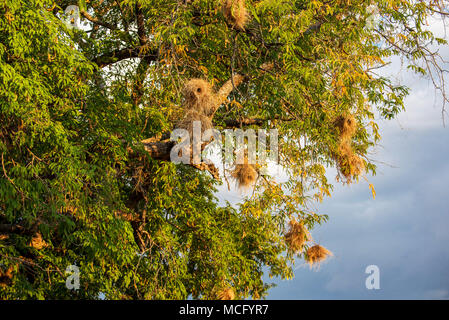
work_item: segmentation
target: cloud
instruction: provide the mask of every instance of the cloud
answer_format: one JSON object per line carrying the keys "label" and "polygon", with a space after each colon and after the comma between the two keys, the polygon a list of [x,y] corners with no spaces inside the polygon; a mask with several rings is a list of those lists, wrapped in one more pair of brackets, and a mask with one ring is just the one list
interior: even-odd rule
{"label": "cloud", "polygon": [[[449,249],[447,245],[449,238],[449,164],[446,160],[449,156],[449,130],[440,126],[433,129],[404,131],[400,127],[392,128],[384,140],[384,147],[376,157],[394,163],[396,167],[381,166],[380,174],[369,179],[376,186],[377,196],[373,201],[366,182],[349,187],[337,186],[332,198],[325,201],[320,207],[320,212],[329,214],[330,220],[325,224],[312,232],[315,239],[332,251],[336,256],[316,272],[301,267],[295,271],[296,278],[289,284],[284,281],[279,281],[278,286],[271,291],[269,298],[304,299],[428,299],[432,298],[445,299],[449,297],[443,293],[449,291]],[[381,290],[366,290],[365,285],[365,267],[372,264],[378,265],[381,273]]]}

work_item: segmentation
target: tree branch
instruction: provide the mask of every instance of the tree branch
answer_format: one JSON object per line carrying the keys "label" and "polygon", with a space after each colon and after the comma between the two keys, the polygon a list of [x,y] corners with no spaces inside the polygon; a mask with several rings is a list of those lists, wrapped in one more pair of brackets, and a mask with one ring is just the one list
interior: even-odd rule
{"label": "tree branch", "polygon": [[292,118],[281,118],[277,116],[273,117],[267,118],[253,118],[233,119],[229,119],[223,120],[224,124],[225,124],[225,128],[229,129],[232,128],[238,128],[244,126],[249,126],[253,125],[260,126],[267,122],[267,121],[278,120],[284,122],[292,121],[296,119]]}
{"label": "tree branch", "polygon": [[245,79],[245,77],[241,75],[237,74],[232,76],[232,78],[222,85],[218,92],[218,96],[224,101],[229,95],[233,90],[233,89],[241,84]]}
{"label": "tree branch", "polygon": [[219,180],[220,178],[219,171],[215,166],[213,163],[207,163],[203,162],[199,164],[189,164],[193,167],[201,171],[207,171],[211,174],[214,179]]}
{"label": "tree branch", "polygon": [[308,29],[303,33],[306,35],[307,35],[313,32],[319,31],[321,27],[324,23],[324,21],[319,21],[321,22],[318,22],[309,26]]}
{"label": "tree branch", "polygon": [[146,45],[147,41],[145,30],[144,18],[141,6],[138,2],[135,6],[136,21],[138,30],[137,31],[140,44],[142,46]]}
{"label": "tree branch", "polygon": [[115,26],[106,22],[102,21],[97,18],[92,16],[84,10],[80,9],[80,14],[85,18],[91,22],[96,25],[99,25],[111,30],[116,30],[119,29]]}
{"label": "tree branch", "polygon": [[101,68],[125,59],[132,58],[141,58],[147,61],[155,61],[158,59],[158,55],[156,51],[144,52],[140,46],[135,48],[131,48],[119,49],[116,50],[91,59],[91,61],[97,64]]}
{"label": "tree branch", "polygon": [[0,233],[20,233],[24,231],[24,229],[22,226],[15,224],[0,224]]}
{"label": "tree branch", "polygon": [[142,141],[143,145],[145,149],[153,159],[158,160],[166,161],[170,161],[170,152],[173,147],[176,143],[167,139],[167,140],[151,142],[147,142],[146,140]]}

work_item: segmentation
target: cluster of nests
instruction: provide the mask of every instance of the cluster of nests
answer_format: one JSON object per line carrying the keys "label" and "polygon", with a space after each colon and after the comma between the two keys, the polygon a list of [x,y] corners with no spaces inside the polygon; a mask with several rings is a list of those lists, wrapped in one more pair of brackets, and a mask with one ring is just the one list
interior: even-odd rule
{"label": "cluster of nests", "polygon": [[348,183],[351,182],[353,177],[361,175],[365,170],[365,162],[354,151],[352,147],[352,138],[356,132],[357,128],[357,122],[353,115],[348,114],[346,115],[342,115],[336,118],[334,124],[339,134],[339,143],[337,152],[334,156],[340,173],[345,177]]}
{"label": "cluster of nests", "polygon": [[[197,79],[195,78],[188,81],[184,86],[182,92],[184,100],[184,118],[178,122],[175,127],[181,129],[186,129],[192,138],[193,133],[194,122],[197,121],[201,123],[201,133],[209,129],[213,128],[212,120],[215,112],[223,101],[223,97],[214,91],[210,83],[203,79]],[[231,175],[235,180],[239,188],[245,189],[250,187],[256,180],[258,176],[258,172],[254,164],[249,164],[247,155],[245,153],[244,164],[236,164],[234,169],[232,170]],[[241,82],[241,76],[235,75],[234,82]],[[233,85],[230,81],[227,85]]]}
{"label": "cluster of nests", "polygon": [[[309,247],[305,250],[307,243],[313,241],[312,237],[302,221],[297,221],[293,218],[289,223],[289,231],[283,236],[289,250],[295,253],[304,253],[304,258],[311,268],[314,266],[318,266],[328,258],[328,257],[333,255],[331,251],[318,244]],[[233,289],[229,287],[224,287],[214,295],[216,298],[222,300],[232,300],[236,297]]]}
{"label": "cluster of nests", "polygon": [[[285,234],[284,238],[287,245],[290,250],[295,253],[302,253],[307,243],[313,240],[309,232],[304,225],[303,222],[299,222],[293,219],[289,223],[289,231]],[[304,253],[304,257],[311,267],[315,265],[318,265],[326,259],[327,257],[333,254],[328,250],[319,244],[315,244],[307,249]]]}
{"label": "cluster of nests", "polygon": [[[182,92],[185,102],[183,119],[176,124],[176,128],[188,130],[191,138],[193,136],[194,122],[201,122],[201,133],[209,129],[213,129],[212,119],[216,110],[223,101],[223,97],[214,91],[210,83],[203,79],[191,79],[185,85]],[[249,19],[249,17],[244,0],[223,0],[222,5],[222,12],[229,26],[237,30],[243,31]],[[236,164],[234,169],[230,174],[236,181],[239,188],[245,189],[249,187],[256,181],[258,174],[255,165],[248,163],[246,156],[243,164]],[[242,76],[236,75],[233,82],[236,83],[241,81]],[[233,86],[233,83],[229,82],[227,86]]]}

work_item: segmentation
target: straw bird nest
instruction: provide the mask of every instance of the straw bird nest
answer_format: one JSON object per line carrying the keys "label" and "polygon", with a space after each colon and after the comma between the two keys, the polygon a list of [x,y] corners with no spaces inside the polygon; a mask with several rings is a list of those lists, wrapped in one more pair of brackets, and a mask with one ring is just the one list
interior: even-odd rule
{"label": "straw bird nest", "polygon": [[357,122],[355,118],[352,114],[345,114],[337,117],[334,122],[334,125],[339,135],[339,143],[337,151],[334,156],[339,171],[345,178],[348,183],[352,182],[352,178],[360,175],[365,172],[365,162],[354,151],[352,147],[352,139],[357,130]]}
{"label": "straw bird nest", "polygon": [[248,21],[249,16],[246,8],[244,0],[224,0],[222,8],[223,14],[225,18],[229,25],[231,25],[234,29],[243,31]]}
{"label": "straw bird nest", "polygon": [[235,179],[239,189],[245,189],[250,187],[254,184],[257,179],[258,175],[258,173],[255,167],[255,165],[251,164],[248,163],[248,159],[245,155],[244,163],[242,164],[236,164],[234,169],[231,173],[231,176]]}
{"label": "straw bird nest", "polygon": [[219,300],[234,300],[235,296],[234,290],[231,288],[225,288],[219,292],[217,296]]}
{"label": "straw bird nest", "polygon": [[306,251],[306,261],[309,263],[310,267],[317,264],[319,265],[322,262],[327,259],[328,256],[332,256],[332,252],[331,252],[325,248],[320,245],[315,245],[311,247]]}
{"label": "straw bird nest", "polygon": [[179,129],[187,129],[192,139],[194,122],[198,120],[201,124],[201,134],[206,130],[213,128],[212,121],[212,116],[216,106],[216,97],[210,84],[206,80],[200,79],[190,79],[185,85],[182,91],[184,99],[184,117],[174,126]]}
{"label": "straw bird nest", "polygon": [[299,222],[293,219],[289,223],[289,231],[285,234],[284,238],[286,242],[289,249],[294,252],[301,252],[305,243],[312,240],[312,238],[309,232],[305,227],[302,222]]}
{"label": "straw bird nest", "polygon": [[342,115],[336,118],[335,122],[334,123],[339,133],[341,141],[342,140],[347,140],[352,138],[356,132],[357,128],[357,123],[355,117],[351,114],[347,114],[349,115]]}

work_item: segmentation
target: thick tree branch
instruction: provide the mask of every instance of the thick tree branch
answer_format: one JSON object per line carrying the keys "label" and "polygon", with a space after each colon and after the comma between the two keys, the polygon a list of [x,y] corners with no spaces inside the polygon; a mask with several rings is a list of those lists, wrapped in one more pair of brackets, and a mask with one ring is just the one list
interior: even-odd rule
{"label": "thick tree branch", "polygon": [[260,126],[264,124],[269,121],[278,120],[284,122],[292,121],[296,119],[292,118],[283,118],[276,116],[275,117],[265,118],[254,118],[232,119],[227,119],[223,121],[226,129],[236,128],[253,125]]}
{"label": "thick tree branch", "polygon": [[266,119],[258,118],[250,119],[246,118],[248,119],[227,119],[223,121],[227,129],[228,128],[237,128],[243,126],[257,125],[261,125],[265,123],[268,120]]}
{"label": "thick tree branch", "polygon": [[16,224],[0,224],[0,233],[22,233],[24,230],[25,229],[21,226]]}
{"label": "thick tree branch", "polygon": [[92,16],[87,12],[86,11],[81,9],[80,12],[81,15],[85,18],[91,22],[96,25],[102,26],[108,29],[112,30],[116,30],[119,29],[115,26],[106,22],[102,21],[97,18]]}
{"label": "thick tree branch", "polygon": [[136,19],[137,27],[137,31],[140,45],[142,46],[146,45],[147,41],[147,35],[146,37],[144,18],[141,6],[139,3],[136,3],[135,8]]}
{"label": "thick tree branch", "polygon": [[207,171],[211,174],[214,179],[219,180],[220,178],[219,171],[215,166],[213,163],[207,163],[203,162],[199,164],[189,164],[193,167],[199,170],[203,171]]}
{"label": "thick tree branch", "polygon": [[170,161],[170,152],[173,147],[176,143],[174,141],[170,141],[169,139],[161,141],[146,141],[150,139],[148,139],[141,142],[143,143],[145,149],[153,159],[158,160],[166,161]]}
{"label": "thick tree branch", "polygon": [[[175,142],[170,140],[156,141],[150,138],[142,141],[145,149],[153,159],[157,160],[166,161],[170,161],[170,154],[171,150],[175,144]],[[189,165],[193,167],[202,171],[208,171],[215,179],[219,179],[219,172],[217,168],[211,163],[207,163],[203,162],[199,164],[195,164],[191,163]]]}
{"label": "thick tree branch", "polygon": [[119,49],[97,57],[91,60],[93,62],[97,64],[101,68],[125,59],[132,58],[140,58],[144,59],[148,62],[149,61],[156,61],[158,58],[157,52],[155,51],[144,52],[143,48],[139,47],[131,48]]}

